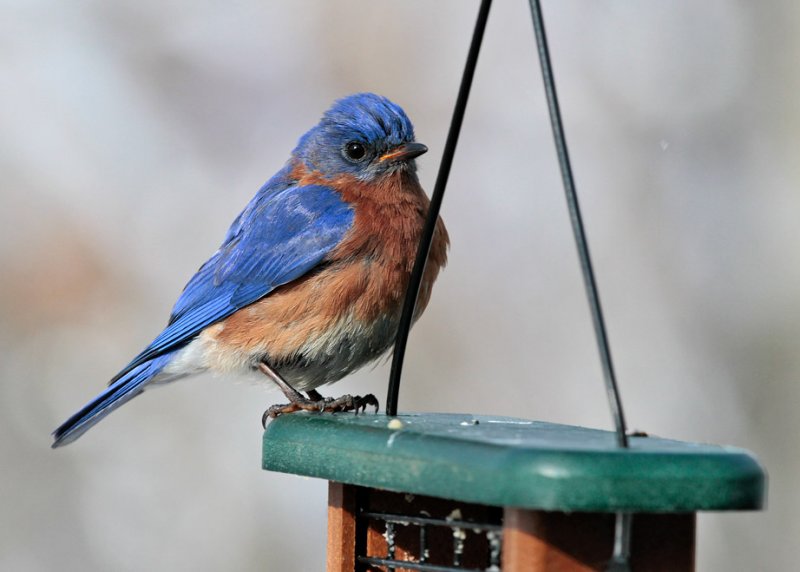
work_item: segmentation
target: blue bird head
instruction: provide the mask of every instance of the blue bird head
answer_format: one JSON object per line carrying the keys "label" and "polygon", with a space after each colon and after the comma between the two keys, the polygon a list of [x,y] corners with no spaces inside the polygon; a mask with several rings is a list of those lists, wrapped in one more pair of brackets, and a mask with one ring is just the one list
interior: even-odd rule
{"label": "blue bird head", "polygon": [[335,102],[316,126],[302,136],[294,152],[295,156],[303,161],[310,170],[315,170],[327,177],[334,177],[341,174],[350,174],[364,181],[373,181],[384,175],[400,170],[414,172],[416,168],[414,158],[427,151],[427,147],[414,141],[413,126],[402,108],[384,97],[369,93],[360,93],[343,98]]}

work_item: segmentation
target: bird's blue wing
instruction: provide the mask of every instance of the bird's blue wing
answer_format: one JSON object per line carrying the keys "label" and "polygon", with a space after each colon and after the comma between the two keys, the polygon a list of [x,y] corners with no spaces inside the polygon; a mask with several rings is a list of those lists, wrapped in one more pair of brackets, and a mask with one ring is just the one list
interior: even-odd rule
{"label": "bird's blue wing", "polygon": [[353,223],[354,212],[336,191],[324,186],[289,186],[277,192],[259,193],[234,222],[219,250],[206,262],[189,282],[174,307],[168,325],[155,340],[113,379],[112,383],[134,368],[151,359],[185,345],[205,328],[263,297],[276,288],[300,277],[322,262],[327,254],[339,244]]}

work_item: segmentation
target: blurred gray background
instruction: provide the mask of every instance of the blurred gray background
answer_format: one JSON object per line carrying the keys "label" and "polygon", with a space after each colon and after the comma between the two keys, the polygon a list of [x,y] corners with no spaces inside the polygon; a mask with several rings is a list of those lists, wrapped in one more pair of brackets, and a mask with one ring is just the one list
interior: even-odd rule
{"label": "blurred gray background", "polygon": [[[431,152],[419,161],[423,185],[432,188],[477,8],[476,2],[237,1],[228,3],[140,0],[133,2],[6,0],[0,9],[0,268],[0,459],[0,570],[180,571],[323,570],[326,486],[320,481],[260,471],[261,412],[281,396],[264,387],[203,376],[151,392],[121,409],[71,447],[51,452],[49,432],[89,398],[160,330],[183,284],[218,245],[229,223],[335,98],[365,89],[383,94],[403,105]],[[661,436],[750,447],[770,470],[770,508],[764,513],[702,515],[699,522],[698,570],[794,570],[800,553],[800,458],[796,446],[800,432],[800,302],[798,148],[800,140],[798,3],[793,2],[561,0],[545,2],[545,14],[577,180],[630,425]],[[450,264],[436,286],[431,306],[412,334],[400,409],[491,413],[610,428],[601,374],[553,150],[526,1],[503,0],[495,4],[443,210],[452,238]],[[384,363],[339,383],[334,392],[374,392],[383,400],[389,367]]]}

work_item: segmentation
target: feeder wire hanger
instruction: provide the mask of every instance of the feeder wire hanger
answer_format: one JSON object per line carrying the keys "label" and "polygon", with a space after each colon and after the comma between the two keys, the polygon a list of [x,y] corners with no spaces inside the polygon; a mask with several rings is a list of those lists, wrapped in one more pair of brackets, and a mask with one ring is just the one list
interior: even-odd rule
{"label": "feeder wire hanger", "polygon": [[[529,0],[533,24],[553,134],[574,236],[579,256],[585,288],[592,316],[595,334],[603,370],[607,395],[612,416],[614,420],[617,443],[620,448],[629,448],[629,443],[621,398],[616,378],[598,290],[580,210],[558,100],[542,12],[539,0]],[[608,571],[626,572],[629,568],[632,517],[630,513],[618,512],[616,515],[613,552]]]}
{"label": "feeder wire hanger", "polygon": [[[627,449],[629,445],[623,409],[615,374],[597,286],[579,206],[556,90],[542,12],[539,0],[529,0],[550,119],[570,217],[599,351],[609,405],[614,422],[617,446]],[[394,349],[387,398],[386,415],[396,417],[400,382],[407,343],[417,299],[444,193],[452,164],[492,0],[482,0],[468,54],[427,216],[405,298]],[[629,570],[632,517],[631,513],[617,512],[616,517],[613,552],[607,571],[625,572]]]}
{"label": "feeder wire hanger", "polygon": [[432,194],[428,212],[405,297],[393,353],[385,414],[396,417],[400,382],[407,343],[421,283],[433,237],[461,128],[492,0],[482,0],[469,49],[467,58],[437,177]]}

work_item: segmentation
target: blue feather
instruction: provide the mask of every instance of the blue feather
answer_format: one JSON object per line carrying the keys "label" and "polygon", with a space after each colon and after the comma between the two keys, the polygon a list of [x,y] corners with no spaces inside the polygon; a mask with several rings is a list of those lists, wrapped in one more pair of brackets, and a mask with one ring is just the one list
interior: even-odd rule
{"label": "blue feather", "polygon": [[186,345],[204,329],[263,297],[276,288],[300,277],[322,262],[326,255],[338,245],[352,225],[354,214],[350,206],[333,189],[317,185],[285,188],[275,192],[267,184],[236,220],[222,246],[189,282],[175,305],[167,327],[110,382],[114,383],[138,366],[158,356]]}
{"label": "blue feather", "polygon": [[163,369],[173,356],[169,354],[165,354],[134,368],[125,374],[66,421],[53,432],[54,442],[50,445],[54,448],[68,444],[75,440],[110,413],[142,392],[146,384]]}

